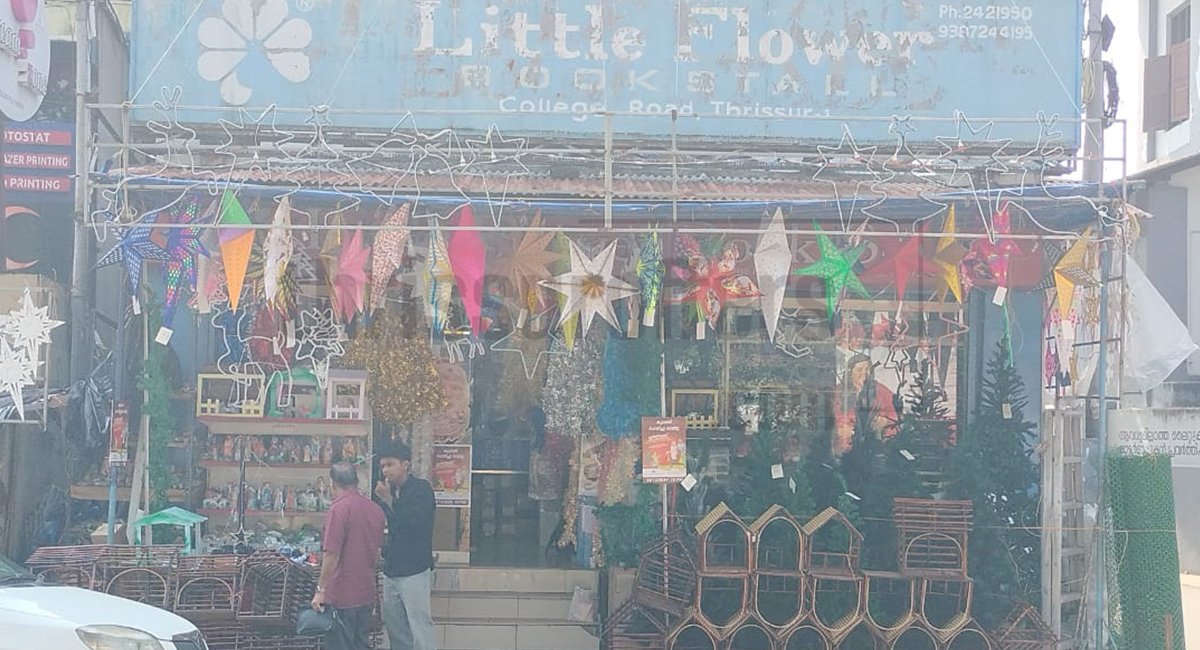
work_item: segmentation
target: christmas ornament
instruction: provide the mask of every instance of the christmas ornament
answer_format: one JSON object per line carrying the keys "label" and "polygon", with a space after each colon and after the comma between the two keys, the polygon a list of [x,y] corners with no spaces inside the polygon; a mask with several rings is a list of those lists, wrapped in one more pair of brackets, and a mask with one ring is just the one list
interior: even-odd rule
{"label": "christmas ornament", "polygon": [[[447,250],[455,280],[474,336],[481,338],[483,334],[481,315],[483,294],[483,281],[486,265],[486,249],[478,232],[472,229],[455,231],[452,235]],[[462,208],[458,225],[461,228],[474,228],[475,222],[470,204]]]}
{"label": "christmas ornament", "polygon": [[362,245],[362,231],[357,229],[343,247],[338,259],[338,273],[334,280],[334,303],[343,322],[349,322],[364,309],[364,288],[367,283],[365,267],[371,249]]}
{"label": "christmas ornament", "polygon": [[571,240],[570,271],[542,284],[566,296],[567,301],[560,315],[560,326],[573,314],[581,314],[584,335],[586,335],[595,316],[599,315],[614,328],[619,328],[611,302],[634,295],[637,289],[612,275],[612,269],[615,261],[617,241],[612,241],[596,258],[590,258]]}
{"label": "christmas ornament", "polygon": [[410,233],[407,227],[411,213],[412,205],[406,203],[393,212],[384,222],[385,229],[376,236],[374,244],[374,254],[372,260],[372,289],[370,297],[370,309],[373,314],[384,306],[386,291],[393,275],[401,264]]}
{"label": "christmas ornament", "polygon": [[940,278],[942,285],[939,292],[944,300],[947,292],[952,294],[958,302],[962,303],[962,287],[960,279],[960,265],[968,250],[956,241],[956,225],[955,206],[951,204],[943,227],[942,236],[938,240],[935,250],[933,261],[940,271]]}
{"label": "christmas ornament", "polygon": [[48,317],[48,306],[35,307],[29,288],[25,288],[22,295],[21,306],[0,317],[0,333],[12,342],[13,349],[22,352],[26,357],[34,372],[41,365],[40,356],[41,346],[50,343],[50,332],[64,323]]}
{"label": "christmas ornament", "polygon": [[125,229],[120,240],[95,264],[95,268],[101,268],[123,262],[126,267],[128,280],[131,288],[135,293],[139,289],[143,262],[147,259],[165,261],[169,259],[167,252],[152,241],[153,230],[149,227],[157,221],[157,214],[151,214],[139,220],[140,226],[133,226]]}
{"label": "christmas ornament", "polygon": [[443,332],[448,324],[450,304],[454,283],[454,276],[446,246],[440,231],[434,230],[430,236],[430,241],[423,274],[425,287],[425,305],[429,319],[435,332]]}
{"label": "christmas ornament", "polygon": [[[231,311],[237,311],[248,265],[255,238],[254,230],[241,228],[221,228],[219,232],[220,247]],[[234,194],[227,189],[222,196],[219,221],[224,226],[251,225],[250,219]]]}
{"label": "christmas ornament", "polygon": [[774,342],[785,295],[792,257],[781,209],[777,209],[767,230],[759,237],[754,256],[758,285],[762,293],[761,303],[770,341]]}
{"label": "christmas ornament", "polygon": [[289,196],[284,194],[274,214],[272,227],[268,232],[264,243],[263,286],[265,297],[268,303],[274,302],[278,294],[281,278],[286,272],[292,257],[293,243],[291,228],[291,209]]}
{"label": "christmas ornament", "polygon": [[[922,274],[926,272],[922,253],[923,237],[915,236],[906,240],[893,254],[890,261],[894,271],[896,296],[898,300],[904,301],[907,294],[907,285],[914,273]],[[926,228],[922,227],[920,234],[924,234]]]}
{"label": "christmas ornament", "polygon": [[1074,299],[1076,286],[1093,287],[1099,284],[1089,265],[1089,242],[1085,239],[1079,239],[1070,246],[1066,253],[1055,266],[1053,274],[1056,291],[1056,300],[1059,312],[1063,321],[1068,319]]}
{"label": "christmas ornament", "polygon": [[408,338],[405,334],[412,329],[406,327],[390,312],[384,311],[368,327],[362,328],[351,344],[346,362],[369,372],[368,397],[373,415],[382,421],[394,426],[403,426],[447,408],[446,401],[427,338]]}
{"label": "christmas ornament", "polygon": [[676,276],[686,281],[688,285],[683,296],[678,298],[678,302],[695,302],[702,316],[714,330],[725,300],[729,299],[757,297],[762,295],[753,280],[749,276],[735,271],[740,253],[733,244],[725,245],[719,257],[706,254],[696,239],[688,235],[680,235],[676,240],[682,258],[686,260],[686,267],[675,267]]}
{"label": "christmas ornament", "polygon": [[643,240],[636,266],[636,273],[640,284],[643,310],[643,324],[647,326],[654,326],[657,309],[661,298],[665,272],[662,247],[659,232],[653,232]]}
{"label": "christmas ornament", "polygon": [[[172,324],[183,290],[185,286],[195,294],[197,287],[198,256],[209,256],[202,242],[203,230],[198,228],[173,228],[168,230],[166,240],[166,250],[169,259],[165,263],[166,279],[166,288],[163,315],[163,325],[169,328]],[[188,196],[178,208],[171,211],[168,223],[177,224],[196,224],[210,221],[218,206],[215,202],[202,214],[199,208],[200,202],[198,197]]]}
{"label": "christmas ornament", "polygon": [[27,386],[31,386],[35,384],[34,374],[37,369],[28,356],[10,345],[6,337],[0,337],[0,391],[8,394],[13,401],[19,419],[24,420],[25,416],[23,389]]}
{"label": "christmas ornament", "polygon": [[1010,257],[1021,251],[1015,242],[1007,237],[1010,233],[1009,205],[1006,203],[993,217],[993,239],[980,239],[973,242],[961,263],[961,277],[967,291],[978,285],[993,285],[999,288],[1007,289]]}
{"label": "christmas ornament", "polygon": [[820,261],[795,271],[796,275],[817,277],[825,281],[827,316],[832,321],[844,291],[847,287],[855,293],[864,298],[870,298],[869,293],[855,274],[853,268],[866,248],[865,243],[846,251],[840,250],[815,222],[814,224],[818,232],[818,243],[822,258]]}
{"label": "christmas ornament", "polygon": [[555,232],[535,230],[542,226],[542,218],[540,210],[534,217],[530,225],[531,231],[524,233],[509,259],[504,260],[503,266],[518,299],[518,304],[524,313],[545,307],[545,301],[539,289],[539,284],[553,277],[548,267],[560,260],[560,255],[549,248],[555,237]]}
{"label": "christmas ornament", "polygon": [[328,371],[332,360],[344,356],[346,352],[343,342],[346,338],[344,330],[336,321],[336,315],[333,309],[325,309],[311,308],[300,313],[300,322],[296,330],[296,345],[295,358],[297,362],[309,361],[320,386],[324,387],[328,377]]}

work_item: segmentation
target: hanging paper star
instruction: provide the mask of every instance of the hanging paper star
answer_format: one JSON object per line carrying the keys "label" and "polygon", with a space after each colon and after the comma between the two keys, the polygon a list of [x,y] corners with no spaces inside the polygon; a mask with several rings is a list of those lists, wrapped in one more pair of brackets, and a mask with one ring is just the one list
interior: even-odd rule
{"label": "hanging paper star", "polygon": [[981,239],[975,241],[962,261],[961,275],[967,291],[981,283],[993,284],[997,287],[1007,288],[1010,256],[1021,251],[1014,242],[1007,237],[1010,233],[1009,207],[1007,203],[993,217],[993,224],[995,240]]}
{"label": "hanging paper star", "polygon": [[423,275],[425,287],[425,305],[434,331],[441,332],[445,330],[449,320],[449,312],[454,282],[454,275],[450,263],[446,245],[440,231],[435,230],[431,233],[429,246]]}
{"label": "hanging paper star", "polygon": [[[489,348],[492,352],[519,354],[526,379],[533,379],[544,357],[563,355],[567,354],[565,346],[551,331],[547,336],[538,336],[532,337],[520,328],[514,326],[510,332],[492,344]],[[550,308],[536,315],[534,319],[539,319],[550,313],[554,308]],[[534,356],[531,366],[529,356]]]}
{"label": "hanging paper star", "polygon": [[468,230],[457,230],[452,235],[447,250],[457,286],[473,333],[477,338],[483,335],[482,318],[483,281],[486,265],[486,249],[478,232],[474,230],[475,222],[470,204],[462,208],[458,226]]}
{"label": "hanging paper star", "polygon": [[817,262],[796,271],[796,275],[817,277],[825,281],[828,318],[832,321],[844,291],[847,287],[863,298],[871,297],[859,279],[854,273],[853,268],[867,247],[863,244],[846,251],[841,251],[822,230],[818,224],[814,223],[818,233],[818,243],[822,258]]}
{"label": "hanging paper star", "polygon": [[[914,273],[925,274],[924,261],[922,254],[923,236],[914,236],[906,240],[892,255],[891,261],[895,276],[895,287],[897,300],[905,301],[907,293],[907,285]],[[926,229],[923,225],[919,231],[923,235]]]}
{"label": "hanging paper star", "polygon": [[[255,237],[255,230],[242,228],[221,228],[219,232],[220,245],[231,311],[237,311]],[[221,201],[220,223],[227,226],[250,225],[251,222],[246,212],[234,194],[226,189]]]}
{"label": "hanging paper star", "polygon": [[338,259],[337,274],[334,280],[334,304],[343,321],[348,322],[364,309],[364,288],[367,282],[365,267],[371,248],[362,246],[362,230],[356,230],[344,246]]}
{"label": "hanging paper star", "polygon": [[29,361],[31,366],[36,369],[40,364],[40,349],[41,345],[50,343],[50,334],[52,330],[62,325],[62,321],[53,320],[48,315],[48,306],[35,307],[30,291],[27,287],[23,293],[21,306],[0,317],[0,332],[13,342],[15,349],[23,352]]}
{"label": "hanging paper star", "polygon": [[654,326],[657,309],[661,298],[665,272],[661,241],[658,232],[654,232],[644,239],[636,266],[636,270],[641,290],[643,312],[643,324],[647,326]]}
{"label": "hanging paper star", "polygon": [[[208,252],[202,243],[203,229],[198,228],[174,228],[167,230],[166,249],[169,258],[165,264],[166,276],[166,291],[163,315],[163,325],[169,328],[172,323],[185,286],[194,293],[197,288],[198,256],[208,256]],[[180,209],[173,211],[168,222],[175,224],[199,224],[211,219],[216,209],[215,203],[202,214],[199,209],[200,202],[198,197],[193,196],[185,200]]]}
{"label": "hanging paper star", "polygon": [[[560,274],[569,272],[571,267],[570,261],[572,249],[574,245],[566,235],[560,232],[556,237],[556,244],[560,254],[560,259],[556,271]],[[563,339],[569,351],[573,351],[575,347],[575,337],[579,320],[578,314],[559,317],[563,334]],[[568,295],[560,293],[558,303],[561,314],[565,314],[564,310],[568,302]]]}
{"label": "hanging paper star", "polygon": [[1075,291],[1077,286],[1093,287],[1099,284],[1088,263],[1089,242],[1085,239],[1079,239],[1072,244],[1065,254],[1054,267],[1054,280],[1056,291],[1056,301],[1062,320],[1067,320],[1074,300]]}
{"label": "hanging paper star", "polygon": [[759,238],[754,256],[758,285],[762,293],[761,300],[764,318],[770,340],[774,342],[785,295],[792,257],[781,209],[777,209],[768,228]]}
{"label": "hanging paper star", "polygon": [[696,302],[700,313],[709,325],[715,329],[724,303],[728,299],[757,297],[762,295],[753,280],[748,276],[736,271],[739,254],[737,248],[732,244],[725,246],[719,257],[706,255],[695,238],[688,235],[681,235],[676,240],[682,256],[686,261],[687,267],[676,267],[675,271],[678,277],[687,281],[688,286],[677,302]]}
{"label": "hanging paper star", "polygon": [[541,284],[568,297],[560,315],[559,324],[563,324],[576,314],[581,314],[583,333],[586,337],[594,316],[599,315],[614,328],[619,328],[612,302],[638,293],[637,288],[611,275],[615,261],[617,241],[612,241],[596,258],[589,258],[574,241],[570,241],[570,271]]}
{"label": "hanging paper star", "polygon": [[165,261],[169,259],[167,252],[152,241],[153,229],[149,227],[157,221],[157,213],[140,218],[139,223],[145,225],[129,227],[125,230],[120,241],[95,264],[95,268],[101,268],[123,262],[126,267],[130,287],[136,292],[140,286],[143,261],[147,259]]}
{"label": "hanging paper star", "polygon": [[560,259],[560,255],[549,248],[556,234],[551,231],[537,231],[542,225],[542,218],[540,210],[534,217],[530,225],[531,230],[523,234],[520,241],[515,247],[510,257],[502,261],[502,265],[517,297],[517,302],[521,309],[527,312],[544,307],[546,303],[538,284],[553,277],[549,267]]}
{"label": "hanging paper star", "polygon": [[264,243],[263,286],[265,297],[268,303],[274,303],[280,288],[281,279],[285,273],[292,257],[293,247],[293,240],[291,228],[291,211],[290,196],[285,195],[281,198],[273,218],[272,227],[268,232]]}
{"label": "hanging paper star", "polygon": [[407,227],[411,212],[411,204],[406,203],[392,213],[384,222],[385,229],[376,236],[372,261],[372,288],[370,300],[370,309],[373,314],[383,307],[387,288],[395,271],[401,266],[404,252],[410,233]]}
{"label": "hanging paper star", "polygon": [[34,375],[36,368],[31,360],[24,354],[12,348],[5,337],[0,337],[0,390],[8,394],[13,401],[20,420],[25,420],[23,388],[35,384]]}
{"label": "hanging paper star", "polygon": [[938,239],[933,260],[934,264],[940,269],[940,278],[942,285],[938,292],[944,299],[947,292],[951,293],[959,303],[962,303],[962,286],[960,278],[960,265],[967,252],[966,248],[959,243],[956,238],[956,223],[955,206],[951,204],[942,231],[942,236]]}

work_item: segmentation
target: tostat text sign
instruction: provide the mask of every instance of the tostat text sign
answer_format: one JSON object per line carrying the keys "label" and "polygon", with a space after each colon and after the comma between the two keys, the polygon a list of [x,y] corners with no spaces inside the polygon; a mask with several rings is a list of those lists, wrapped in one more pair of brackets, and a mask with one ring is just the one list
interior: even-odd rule
{"label": "tostat text sign", "polygon": [[[890,139],[890,116],[951,117],[958,108],[969,116],[1034,119],[1039,111],[1075,118],[1079,112],[1081,15],[1078,2],[1021,0],[816,2],[812,0],[421,0],[406,2],[349,0],[134,0],[132,84],[139,105],[160,99],[161,89],[182,85],[185,106],[300,107],[328,105],[334,108],[439,112],[416,119],[423,130],[449,127],[482,131],[493,124],[508,133],[595,137],[605,126],[597,111],[625,112],[644,117],[614,118],[614,130],[631,136],[668,137],[672,125],[661,116],[677,111],[681,135],[714,139],[774,138],[839,139],[841,120],[797,122],[795,115],[883,119],[853,128],[859,140]],[[1036,142],[1040,129],[1035,124],[997,125],[995,136]],[[391,127],[396,116],[342,115],[335,121]],[[953,134],[953,124],[909,133],[909,140],[933,142],[935,136]],[[216,122],[216,113],[184,112],[183,119]],[[305,114],[279,114],[277,122],[303,122]],[[1066,141],[1076,140],[1069,126],[1063,128]]]}

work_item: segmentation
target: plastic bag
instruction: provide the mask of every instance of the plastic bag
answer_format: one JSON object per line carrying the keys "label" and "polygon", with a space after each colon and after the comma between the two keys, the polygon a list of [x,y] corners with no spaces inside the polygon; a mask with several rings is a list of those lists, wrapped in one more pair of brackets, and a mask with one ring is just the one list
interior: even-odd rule
{"label": "plastic bag", "polygon": [[568,620],[576,622],[581,622],[590,623],[595,622],[595,596],[592,590],[577,585],[575,586],[568,613]]}
{"label": "plastic bag", "polygon": [[1128,292],[1127,327],[1125,346],[1125,389],[1144,392],[1154,389],[1167,379],[1173,371],[1198,349],[1187,328],[1131,256],[1127,256],[1125,278]]}

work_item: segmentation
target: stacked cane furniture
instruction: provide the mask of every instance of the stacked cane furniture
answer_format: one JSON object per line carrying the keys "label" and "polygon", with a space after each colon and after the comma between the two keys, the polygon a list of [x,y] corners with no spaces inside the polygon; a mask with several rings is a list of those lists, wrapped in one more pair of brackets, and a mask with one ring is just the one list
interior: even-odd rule
{"label": "stacked cane furniture", "polygon": [[1033,608],[1019,606],[994,635],[983,630],[971,616],[973,584],[967,573],[967,552],[972,513],[970,501],[897,499],[893,507],[897,538],[897,571],[863,571],[859,561],[863,537],[846,516],[831,507],[803,524],[776,505],[748,524],[721,503],[695,526],[695,556],[688,541],[677,531],[647,549],[639,566],[635,595],[611,615],[602,642],[607,650],[1001,650],[1051,650],[1056,642]]}

